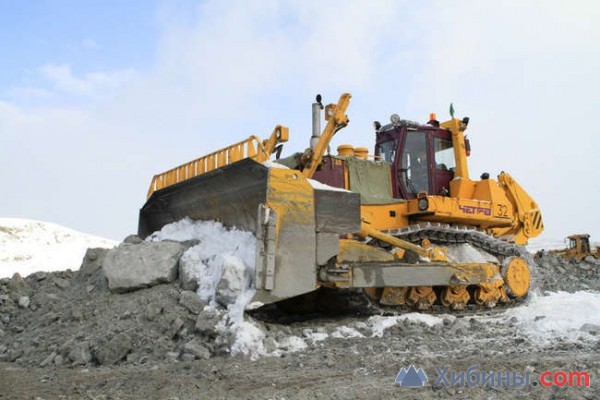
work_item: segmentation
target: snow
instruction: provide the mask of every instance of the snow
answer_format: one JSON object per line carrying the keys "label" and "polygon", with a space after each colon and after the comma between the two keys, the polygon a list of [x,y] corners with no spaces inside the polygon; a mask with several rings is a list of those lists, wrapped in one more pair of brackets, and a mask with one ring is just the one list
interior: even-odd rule
{"label": "snow", "polygon": [[455,317],[450,315],[445,315],[437,316],[415,312],[397,316],[373,316],[368,319],[367,324],[370,328],[372,332],[372,337],[382,337],[385,330],[405,320],[416,323],[424,323],[429,326],[433,326],[439,324],[443,324],[444,317],[445,318],[455,319]]}
{"label": "snow", "polygon": [[115,241],[76,231],[57,224],[27,219],[11,218],[0,218],[0,278],[9,277],[17,272],[23,276],[40,271],[56,271],[79,268],[87,249],[96,247],[111,248],[118,244]]}
{"label": "snow", "polygon": [[329,336],[325,329],[321,327],[322,328],[317,328],[317,331],[313,331],[312,329],[304,329],[303,332],[303,336],[313,344],[314,344],[318,342],[326,340]]}
{"label": "snow", "polygon": [[[254,281],[256,239],[252,233],[234,229],[228,229],[217,221],[193,221],[187,217],[179,221],[167,225],[147,238],[148,241],[174,240],[179,241],[197,240],[201,242],[187,250],[183,255],[181,260],[183,268],[197,279],[199,286],[197,293],[202,300],[208,302],[213,309],[221,314],[221,319],[217,326],[221,341],[229,343],[232,355],[243,354],[255,359],[266,353],[263,342],[266,334],[252,322],[244,320],[244,312],[255,294]],[[217,300],[227,303],[227,309],[221,312]]]}
{"label": "snow", "polygon": [[575,293],[559,292],[552,292],[543,296],[539,294],[533,293],[529,302],[523,306],[507,310],[506,317],[514,317],[518,320],[517,325],[533,339],[543,345],[549,344],[558,338],[572,341],[588,334],[579,329],[586,323],[600,326],[600,292],[580,291]]}
{"label": "snow", "polygon": [[326,190],[335,191],[348,192],[350,191],[344,189],[331,186],[328,185],[320,182],[313,179],[308,179],[309,182],[314,189]]}
{"label": "snow", "polygon": [[345,338],[343,339],[352,338],[361,338],[365,336],[363,335],[355,329],[350,327],[344,326],[339,326],[332,332],[331,336],[335,338]]}
{"label": "snow", "polygon": [[286,169],[290,169],[288,167],[270,160],[266,160],[268,161],[264,161],[262,164],[268,168],[275,168]]}

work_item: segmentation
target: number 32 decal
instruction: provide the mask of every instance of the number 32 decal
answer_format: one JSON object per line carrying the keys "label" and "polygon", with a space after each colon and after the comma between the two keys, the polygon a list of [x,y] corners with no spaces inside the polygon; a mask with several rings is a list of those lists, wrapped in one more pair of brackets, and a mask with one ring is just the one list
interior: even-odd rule
{"label": "number 32 decal", "polygon": [[499,208],[498,212],[498,216],[503,217],[507,217],[508,215],[508,208],[507,206],[503,204],[499,204],[498,207]]}

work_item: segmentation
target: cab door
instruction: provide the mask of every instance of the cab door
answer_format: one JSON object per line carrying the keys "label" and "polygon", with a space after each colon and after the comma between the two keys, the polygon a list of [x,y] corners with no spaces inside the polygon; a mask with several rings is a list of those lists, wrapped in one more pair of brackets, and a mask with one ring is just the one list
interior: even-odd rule
{"label": "cab door", "polygon": [[431,195],[449,195],[449,182],[453,179],[456,166],[452,142],[451,133],[445,130],[435,130],[430,132],[429,139],[429,143],[431,166]]}

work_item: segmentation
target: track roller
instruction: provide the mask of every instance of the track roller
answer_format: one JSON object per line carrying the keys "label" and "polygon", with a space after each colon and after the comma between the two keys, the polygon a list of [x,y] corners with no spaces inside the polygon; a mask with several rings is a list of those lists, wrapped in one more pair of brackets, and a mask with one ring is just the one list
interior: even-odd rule
{"label": "track roller", "polygon": [[409,288],[406,298],[406,304],[413,307],[418,310],[423,311],[431,309],[431,308],[435,302],[437,297],[432,287],[430,286],[417,286]]}
{"label": "track roller", "polygon": [[454,285],[443,288],[441,296],[441,302],[444,306],[448,307],[452,310],[463,310],[466,306],[470,299],[470,296],[466,286]]}

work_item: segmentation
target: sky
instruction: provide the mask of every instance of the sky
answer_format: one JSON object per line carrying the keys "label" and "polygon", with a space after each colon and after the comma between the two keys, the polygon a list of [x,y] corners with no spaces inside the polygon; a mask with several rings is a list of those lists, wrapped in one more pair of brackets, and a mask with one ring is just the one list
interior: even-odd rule
{"label": "sky", "polygon": [[3,176],[0,216],[43,220],[117,240],[137,231],[137,218],[153,175],[254,134],[266,138],[277,123],[290,127],[290,141],[284,146],[284,155],[307,148],[311,131],[310,104],[319,92],[327,103],[336,101],[341,93],[352,92],[348,127],[337,134],[331,148],[343,143],[374,148],[373,120],[387,122],[394,112],[407,119],[427,122],[430,111],[447,120],[449,103],[453,102],[457,116],[470,116],[469,133],[472,151],[469,161],[471,177],[508,171],[542,208],[546,238],[561,238],[572,233],[590,233],[593,239],[600,240],[599,125],[593,121],[600,103],[600,3],[589,1],[421,1],[179,1],[133,0],[115,1],[33,0],[26,2],[0,0],[0,170]]}

